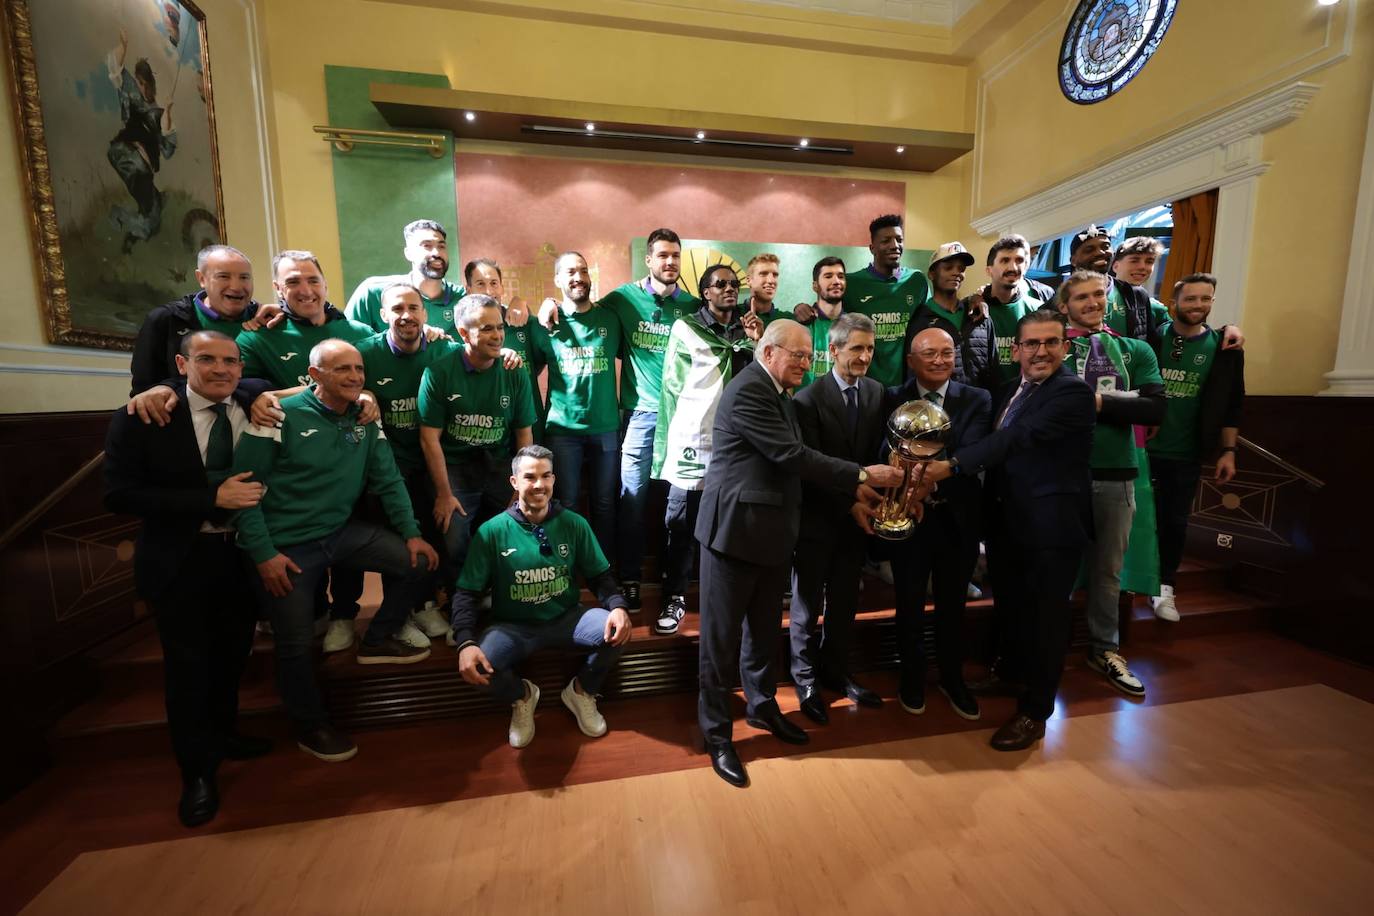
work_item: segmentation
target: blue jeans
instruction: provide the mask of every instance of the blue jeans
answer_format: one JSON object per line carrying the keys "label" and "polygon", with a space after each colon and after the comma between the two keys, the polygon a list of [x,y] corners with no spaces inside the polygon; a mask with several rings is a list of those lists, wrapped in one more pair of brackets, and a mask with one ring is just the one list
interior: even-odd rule
{"label": "blue jeans", "polygon": [[640,581],[642,577],[642,565],[645,543],[645,513],[652,462],[657,413],[637,410],[629,412],[624,425],[620,464],[620,480],[618,522],[618,568],[621,581]]}
{"label": "blue jeans", "polygon": [[564,507],[576,511],[580,492],[581,471],[584,461],[588,464],[591,491],[588,499],[589,520],[603,554],[609,559],[614,558],[619,439],[618,434],[613,432],[583,435],[563,434],[549,435],[549,447],[554,455],[555,495]]}
{"label": "blue jeans", "polygon": [[449,465],[447,469],[450,490],[463,507],[466,516],[455,512],[450,518],[448,530],[442,535],[441,572],[445,588],[452,594],[465,561],[470,543],[479,525],[508,508],[512,494],[509,482],[509,467],[504,458],[496,465],[483,461],[460,465]]}
{"label": "blue jeans", "polygon": [[1119,646],[1119,612],[1120,578],[1135,511],[1134,481],[1094,480],[1092,484],[1092,504],[1096,537],[1085,553],[1085,567],[1087,596],[1085,614],[1089,632],[1091,651],[1095,654],[1117,650]]}
{"label": "blue jeans", "polygon": [[277,549],[301,568],[301,573],[289,573],[293,589],[281,598],[268,595],[259,576],[251,576],[260,598],[267,610],[273,627],[278,689],[286,710],[299,729],[305,732],[327,721],[315,677],[312,648],[315,589],[328,568],[338,567],[381,573],[384,587],[383,600],[363,638],[364,644],[377,645],[404,626],[411,608],[422,599],[429,585],[431,572],[423,558],[413,567],[405,543],[393,530],[351,519],[344,527],[324,538]]}
{"label": "blue jeans", "polygon": [[607,676],[618,660],[624,647],[610,646],[604,639],[604,628],[610,612],[605,609],[575,607],[562,616],[548,622],[495,622],[483,632],[477,643],[494,671],[486,689],[493,699],[508,705],[524,697],[524,688],[516,667],[534,652],[545,649],[591,648],[584,665],[577,677],[585,693],[592,695],[599,694]]}

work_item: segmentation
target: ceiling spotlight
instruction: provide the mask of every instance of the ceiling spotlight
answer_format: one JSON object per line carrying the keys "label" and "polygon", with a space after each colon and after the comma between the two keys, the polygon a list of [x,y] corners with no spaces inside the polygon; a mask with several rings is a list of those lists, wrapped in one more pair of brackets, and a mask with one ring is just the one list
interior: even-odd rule
{"label": "ceiling spotlight", "polygon": [[1332,6],[1336,4],[1340,0],[1318,0],[1318,4],[1322,6]]}
{"label": "ceiling spotlight", "polygon": [[905,146],[896,146],[896,153],[901,154],[905,152]]}
{"label": "ceiling spotlight", "polygon": [[706,137],[706,133],[703,131],[697,131],[696,134],[696,140],[704,140]]}
{"label": "ceiling spotlight", "polygon": [[476,121],[476,116],[474,112],[468,110],[464,116],[466,121],[471,122]]}
{"label": "ceiling spotlight", "polygon": [[809,146],[809,140],[806,138],[802,138],[799,142],[800,147],[805,147]]}
{"label": "ceiling spotlight", "polygon": [[588,122],[584,125],[587,132],[594,132],[596,128],[596,124],[592,122]]}

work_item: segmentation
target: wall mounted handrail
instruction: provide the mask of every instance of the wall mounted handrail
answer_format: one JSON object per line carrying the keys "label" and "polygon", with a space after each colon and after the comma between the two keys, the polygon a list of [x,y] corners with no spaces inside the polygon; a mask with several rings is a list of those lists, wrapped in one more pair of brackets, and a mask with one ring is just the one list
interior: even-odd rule
{"label": "wall mounted handrail", "polygon": [[1285,460],[1243,436],[1238,436],[1238,443],[1248,448],[1297,477],[1316,489],[1324,488],[1325,482],[1320,479]]}
{"label": "wall mounted handrail", "polygon": [[441,158],[444,153],[445,134],[437,134],[334,127],[316,125],[311,129],[341,152],[349,152],[358,144],[425,150],[434,158]]}
{"label": "wall mounted handrail", "polygon": [[79,468],[62,483],[55,488],[0,535],[0,552],[4,551],[13,541],[81,483],[103,463],[105,454],[102,450]]}

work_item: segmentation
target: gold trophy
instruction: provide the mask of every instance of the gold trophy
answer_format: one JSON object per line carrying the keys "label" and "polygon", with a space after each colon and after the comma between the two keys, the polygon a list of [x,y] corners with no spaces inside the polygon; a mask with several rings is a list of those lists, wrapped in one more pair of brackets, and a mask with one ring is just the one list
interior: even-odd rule
{"label": "gold trophy", "polygon": [[919,399],[905,402],[891,414],[887,423],[887,442],[891,450],[893,462],[904,471],[901,485],[885,489],[873,526],[874,534],[883,539],[893,541],[905,540],[913,533],[916,523],[910,515],[910,504],[914,498],[913,492],[923,484],[928,462],[937,458],[945,448],[951,427],[950,418],[944,410],[930,401]]}

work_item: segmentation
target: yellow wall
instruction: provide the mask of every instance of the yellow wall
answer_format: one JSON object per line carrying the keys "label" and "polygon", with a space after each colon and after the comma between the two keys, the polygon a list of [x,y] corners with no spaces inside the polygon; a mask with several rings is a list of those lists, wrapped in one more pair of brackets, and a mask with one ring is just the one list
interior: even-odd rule
{"label": "yellow wall", "polygon": [[[1307,110],[1295,121],[1264,136],[1264,159],[1273,166],[1260,178],[1243,325],[1247,333],[1248,387],[1256,394],[1313,394],[1326,387],[1322,375],[1333,367],[1350,247],[1350,239],[1374,68],[1374,4],[1349,0],[1327,10],[1311,0],[1209,0],[1205,3],[1180,3],[1175,21],[1151,63],[1116,98],[1090,106],[1076,106],[1061,96],[1053,75],[1072,1],[1042,0],[1015,31],[990,44],[972,63],[966,95],[979,154],[969,157],[965,182],[971,217],[1001,208],[1169,135],[1172,131],[1274,86],[1301,79],[1321,86]],[[1223,297],[1228,278],[1219,277]],[[1085,220],[1112,214],[1085,214]]]}

